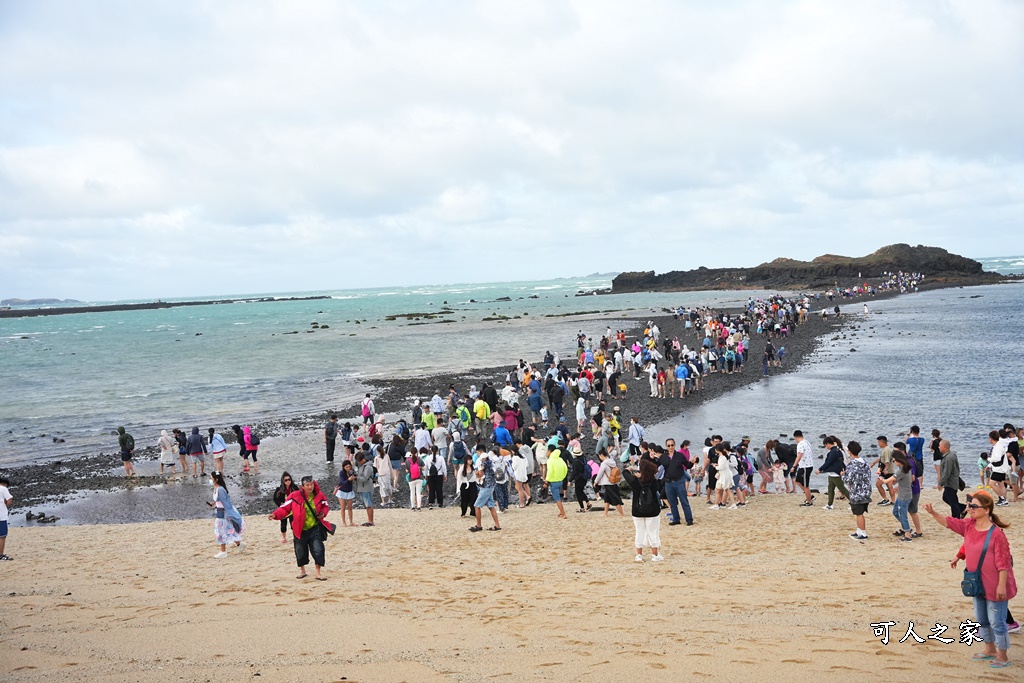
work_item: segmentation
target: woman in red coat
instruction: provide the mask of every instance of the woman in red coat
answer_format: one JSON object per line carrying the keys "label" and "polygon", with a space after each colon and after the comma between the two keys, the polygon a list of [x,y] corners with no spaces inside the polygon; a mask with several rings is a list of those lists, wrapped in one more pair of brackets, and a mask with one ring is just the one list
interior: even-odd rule
{"label": "woman in red coat", "polygon": [[272,520],[282,520],[291,515],[291,522],[295,554],[300,573],[296,578],[303,579],[307,577],[306,568],[311,553],[315,564],[316,580],[327,580],[320,574],[325,562],[324,536],[327,531],[333,533],[334,526],[325,519],[329,511],[327,499],[311,476],[303,476],[300,489],[291,493],[280,507],[267,517]]}

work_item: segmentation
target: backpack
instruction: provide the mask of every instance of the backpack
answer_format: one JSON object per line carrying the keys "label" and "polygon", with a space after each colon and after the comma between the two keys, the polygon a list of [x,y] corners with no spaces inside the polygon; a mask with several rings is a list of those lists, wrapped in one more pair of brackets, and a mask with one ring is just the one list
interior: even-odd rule
{"label": "backpack", "polygon": [[364,399],[362,406],[361,413],[362,417],[369,417],[370,413],[368,401]]}
{"label": "backpack", "polygon": [[428,472],[429,476],[433,477],[438,475],[437,460],[437,454],[432,458],[430,467]]}
{"label": "backpack", "polygon": [[134,450],[135,443],[132,435],[125,433],[125,442],[126,450],[130,452]]}
{"label": "backpack", "polygon": [[651,484],[641,485],[636,495],[635,510],[643,516],[660,516],[661,504],[658,490],[656,482]]}
{"label": "backpack", "polygon": [[255,433],[251,433],[250,437],[250,441],[251,445],[255,446],[259,446],[261,442],[260,443],[260,439]]}
{"label": "backpack", "polygon": [[457,462],[461,463],[465,459],[466,451],[464,443],[461,440],[453,443],[452,450],[453,459]]}
{"label": "backpack", "polygon": [[617,467],[612,467],[609,473],[608,478],[609,482],[613,485],[617,485],[622,479],[621,470]]}
{"label": "backpack", "polygon": [[419,464],[411,460],[409,464],[410,478],[413,480],[419,480],[421,476],[421,472]]}

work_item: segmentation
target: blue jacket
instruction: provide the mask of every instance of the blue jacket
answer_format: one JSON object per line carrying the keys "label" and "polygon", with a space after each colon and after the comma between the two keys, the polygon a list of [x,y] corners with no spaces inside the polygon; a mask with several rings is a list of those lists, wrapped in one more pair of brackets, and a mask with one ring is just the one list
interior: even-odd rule
{"label": "blue jacket", "polygon": [[844,458],[841,450],[837,447],[833,446],[828,453],[824,463],[818,470],[823,473],[829,473],[840,474],[845,468]]}

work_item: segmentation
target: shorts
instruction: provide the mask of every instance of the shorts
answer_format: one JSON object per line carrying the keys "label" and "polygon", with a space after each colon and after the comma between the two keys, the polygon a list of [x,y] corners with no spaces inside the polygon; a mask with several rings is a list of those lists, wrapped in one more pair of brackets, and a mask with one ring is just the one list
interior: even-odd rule
{"label": "shorts", "polygon": [[560,502],[562,499],[562,491],[563,481],[558,481],[556,482],[549,482],[549,488],[553,502]]}
{"label": "shorts", "polygon": [[862,515],[868,512],[868,508],[871,503],[852,503],[851,501],[850,505],[851,511],[853,515],[858,516]]}
{"label": "shorts", "polygon": [[226,450],[222,450],[224,451],[214,452],[210,454],[216,459],[222,459],[224,458],[226,454]]}
{"label": "shorts", "polygon": [[740,480],[741,476],[740,474],[737,474],[732,476],[732,489],[735,490],[739,487]]}
{"label": "shorts", "polygon": [[5,521],[0,521],[0,538],[5,538],[8,534],[8,521],[4,520]]}
{"label": "shorts", "polygon": [[809,487],[811,474],[813,469],[812,467],[806,467],[796,469],[796,482],[804,487]]}
{"label": "shorts", "polygon": [[991,481],[998,482],[1002,482],[1006,481],[1007,477],[1006,473],[996,472],[992,472],[990,476]]}
{"label": "shorts", "polygon": [[917,514],[920,495],[920,491],[916,493],[913,493],[912,498],[908,506],[908,514]]}
{"label": "shorts", "polygon": [[133,454],[131,451],[121,451],[120,455],[123,462],[128,462],[132,460]]}
{"label": "shorts", "polygon": [[354,500],[355,496],[355,493],[351,491],[347,492],[341,491],[337,491],[336,497],[340,500]]}
{"label": "shorts", "polygon": [[730,487],[723,478],[719,478],[715,483],[714,489],[718,490],[728,490]]}
{"label": "shorts", "polygon": [[359,492],[358,496],[364,507],[369,508],[373,508],[372,492]]}
{"label": "shorts", "polygon": [[494,487],[479,487],[477,498],[473,507],[480,508],[486,507],[491,508],[495,508],[494,495]]}
{"label": "shorts", "polygon": [[193,459],[197,462],[205,462],[205,454],[201,453],[197,453],[193,454],[189,454],[189,457]]}
{"label": "shorts", "polygon": [[402,462],[401,460],[391,459],[390,462],[393,471],[400,471]]}

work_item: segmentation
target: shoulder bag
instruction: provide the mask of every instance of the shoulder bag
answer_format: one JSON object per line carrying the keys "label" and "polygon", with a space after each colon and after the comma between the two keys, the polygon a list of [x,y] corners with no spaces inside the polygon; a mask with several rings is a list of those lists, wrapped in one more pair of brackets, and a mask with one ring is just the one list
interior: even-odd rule
{"label": "shoulder bag", "polygon": [[982,580],[982,568],[989,544],[995,529],[997,525],[993,524],[989,530],[975,571],[970,571],[964,570],[964,575],[961,585],[963,595],[967,597],[983,597],[985,593]]}

